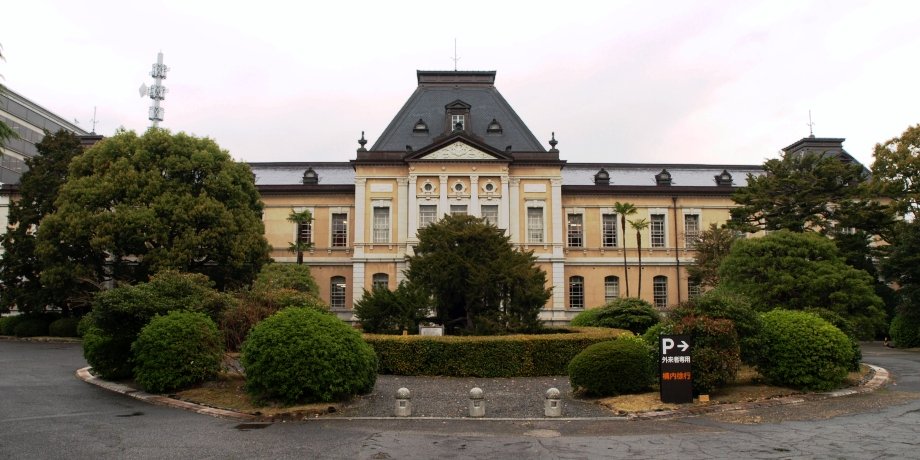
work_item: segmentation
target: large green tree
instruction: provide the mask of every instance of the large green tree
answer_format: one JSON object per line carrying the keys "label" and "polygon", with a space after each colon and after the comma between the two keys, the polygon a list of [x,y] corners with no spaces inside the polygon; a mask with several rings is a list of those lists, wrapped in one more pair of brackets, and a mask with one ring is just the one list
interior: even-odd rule
{"label": "large green tree", "polygon": [[121,131],[97,144],[71,162],[67,179],[56,198],[57,209],[44,219],[38,233],[36,252],[43,267],[40,280],[47,289],[70,290],[70,296],[93,292],[107,282],[143,282],[159,270],[170,269],[207,275],[222,289],[249,284],[269,257],[261,215],[263,206],[247,165],[236,162],[212,140],[159,129],[151,129],[140,136],[133,132]]}
{"label": "large green tree", "polygon": [[907,128],[901,136],[892,138],[882,143],[876,144],[874,151],[873,173],[872,182],[880,194],[892,199],[892,207],[901,215],[910,214],[916,216],[920,210],[920,125],[915,125]]}
{"label": "large green tree", "polygon": [[472,216],[447,216],[441,220],[420,230],[414,256],[409,257],[408,280],[432,298],[437,319],[450,331],[500,332],[537,329],[540,324],[538,317],[539,312],[551,295],[551,289],[546,288],[546,273],[534,264],[535,258],[531,252],[516,250],[500,229]]}
{"label": "large green tree", "polygon": [[847,265],[832,241],[816,233],[799,233],[783,230],[768,234],[762,238],[738,240],[720,266],[721,288],[746,296],[757,310],[768,311],[778,308],[794,310],[827,309],[847,319],[853,328],[867,338],[884,331],[886,321],[883,301],[874,293],[872,277],[866,272]]}
{"label": "large green tree", "polygon": [[50,289],[43,285],[40,278],[42,267],[36,256],[36,232],[44,218],[56,210],[55,201],[58,192],[67,177],[68,166],[73,158],[83,152],[79,138],[72,133],[63,130],[53,134],[48,134],[36,145],[37,155],[25,160],[28,170],[21,176],[19,188],[20,198],[12,202],[9,209],[9,228],[2,238],[3,255],[0,259],[0,285],[2,292],[0,299],[0,309],[7,310],[15,305],[20,311],[41,311],[47,306],[57,307],[65,311],[85,305],[90,299],[73,299],[67,289],[60,290]]}

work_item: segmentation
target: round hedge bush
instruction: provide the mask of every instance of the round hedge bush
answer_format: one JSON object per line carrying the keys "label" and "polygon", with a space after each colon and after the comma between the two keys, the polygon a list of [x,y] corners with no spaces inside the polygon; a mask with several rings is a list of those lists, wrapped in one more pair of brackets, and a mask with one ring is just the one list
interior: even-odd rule
{"label": "round hedge bush", "polygon": [[262,321],[251,330],[242,348],[241,363],[246,371],[246,391],[257,400],[277,400],[290,405],[299,402],[326,402],[344,399],[371,391],[376,380],[378,360],[372,348],[362,338],[359,332],[334,316],[307,308],[287,308]]}
{"label": "round hedge bush", "polygon": [[215,377],[219,371],[222,358],[222,339],[215,323],[204,313],[195,312],[173,311],[164,316],[156,316],[142,329],[131,348],[134,356],[134,376],[136,381],[148,391],[156,393],[161,393],[183,388]]}
{"label": "round hedge bush", "polygon": [[641,339],[629,337],[607,342],[598,343],[588,347],[572,359],[568,366],[568,372],[572,388],[587,395],[608,396],[641,392],[649,388],[655,381],[656,367],[650,350]]}
{"label": "round hedge bush", "polygon": [[642,334],[650,327],[660,322],[661,318],[659,314],[652,305],[645,301],[637,298],[617,298],[600,307],[583,311],[574,317],[571,321],[571,326],[586,327],[602,327],[626,329],[636,334]]}
{"label": "round hedge bush", "polygon": [[750,364],[755,364],[757,351],[760,347],[758,343],[761,326],[760,313],[753,309],[750,301],[742,295],[717,288],[691,299],[671,312],[671,317],[676,323],[686,316],[703,316],[716,319],[726,319],[732,321],[739,340],[741,352],[741,361]]}
{"label": "round hedge bush", "polygon": [[906,315],[902,313],[897,313],[892,320],[889,331],[891,339],[896,347],[903,348],[917,347],[920,346],[920,315]]}
{"label": "round hedge bush", "polygon": [[845,379],[853,357],[853,351],[849,338],[840,330],[815,314],[799,311],[782,310],[778,309],[762,315],[763,327],[761,334],[761,349],[758,355],[757,370],[773,384],[811,390],[829,390],[839,386]]}
{"label": "round hedge bush", "polygon": [[48,323],[45,319],[37,317],[27,317],[17,323],[14,329],[14,335],[18,337],[27,337],[48,336]]}
{"label": "round hedge bush", "polygon": [[673,326],[673,333],[690,335],[693,341],[691,352],[692,383],[694,392],[698,394],[708,394],[734,381],[741,364],[739,339],[733,321],[726,319],[716,319],[703,316],[686,316]]}
{"label": "round hedge bush", "polygon": [[50,336],[59,337],[78,337],[78,325],[81,319],[69,317],[70,318],[61,318],[52,322],[48,327]]}

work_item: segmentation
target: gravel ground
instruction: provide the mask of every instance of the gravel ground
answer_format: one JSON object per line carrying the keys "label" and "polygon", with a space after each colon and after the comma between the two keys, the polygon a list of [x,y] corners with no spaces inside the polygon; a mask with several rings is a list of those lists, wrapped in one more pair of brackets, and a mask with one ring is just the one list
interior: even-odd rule
{"label": "gravel ground", "polygon": [[373,393],[358,398],[345,405],[336,413],[323,416],[352,417],[393,417],[396,391],[402,386],[410,390],[414,417],[469,417],[469,391],[476,386],[482,389],[485,403],[485,418],[544,418],[544,395],[549,388],[557,387],[562,396],[564,417],[608,417],[617,415],[589,400],[575,400],[566,376],[515,378],[458,378],[379,375]]}

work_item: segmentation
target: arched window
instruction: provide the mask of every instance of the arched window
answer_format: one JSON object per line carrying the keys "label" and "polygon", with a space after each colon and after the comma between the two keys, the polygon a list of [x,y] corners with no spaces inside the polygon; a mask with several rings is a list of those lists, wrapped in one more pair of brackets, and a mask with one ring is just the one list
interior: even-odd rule
{"label": "arched window", "polygon": [[668,280],[666,276],[655,276],[653,279],[653,298],[655,307],[662,309],[666,308],[668,304]]}
{"label": "arched window", "polygon": [[372,287],[375,288],[381,287],[387,289],[389,284],[389,275],[385,273],[375,273],[372,277]]}
{"label": "arched window", "polygon": [[346,287],[346,277],[336,276],[330,279],[330,307],[333,309],[345,309]]}
{"label": "arched window", "polygon": [[605,293],[605,304],[619,297],[619,278],[616,276],[607,276],[604,281]]}
{"label": "arched window", "polygon": [[569,278],[569,309],[584,309],[584,278],[580,276],[573,276]]}

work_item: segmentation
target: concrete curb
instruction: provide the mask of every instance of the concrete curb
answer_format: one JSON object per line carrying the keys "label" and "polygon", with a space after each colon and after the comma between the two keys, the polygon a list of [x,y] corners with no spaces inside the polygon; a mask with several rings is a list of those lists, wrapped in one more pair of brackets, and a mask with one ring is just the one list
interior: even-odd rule
{"label": "concrete curb", "polygon": [[[307,418],[302,420],[428,420],[527,421],[559,421],[660,420],[777,406],[799,404],[806,402],[873,392],[887,384],[891,378],[887,369],[867,364],[873,371],[872,377],[860,386],[831,392],[797,395],[775,398],[762,401],[713,405],[631,414],[624,416],[596,417],[497,418],[443,417],[323,417]],[[177,408],[215,417],[237,421],[256,422],[272,422],[271,418],[228,410],[209,407],[141,391],[122,384],[107,381],[94,376],[90,372],[90,366],[75,371],[77,378],[110,391],[121,394],[152,404]]]}

